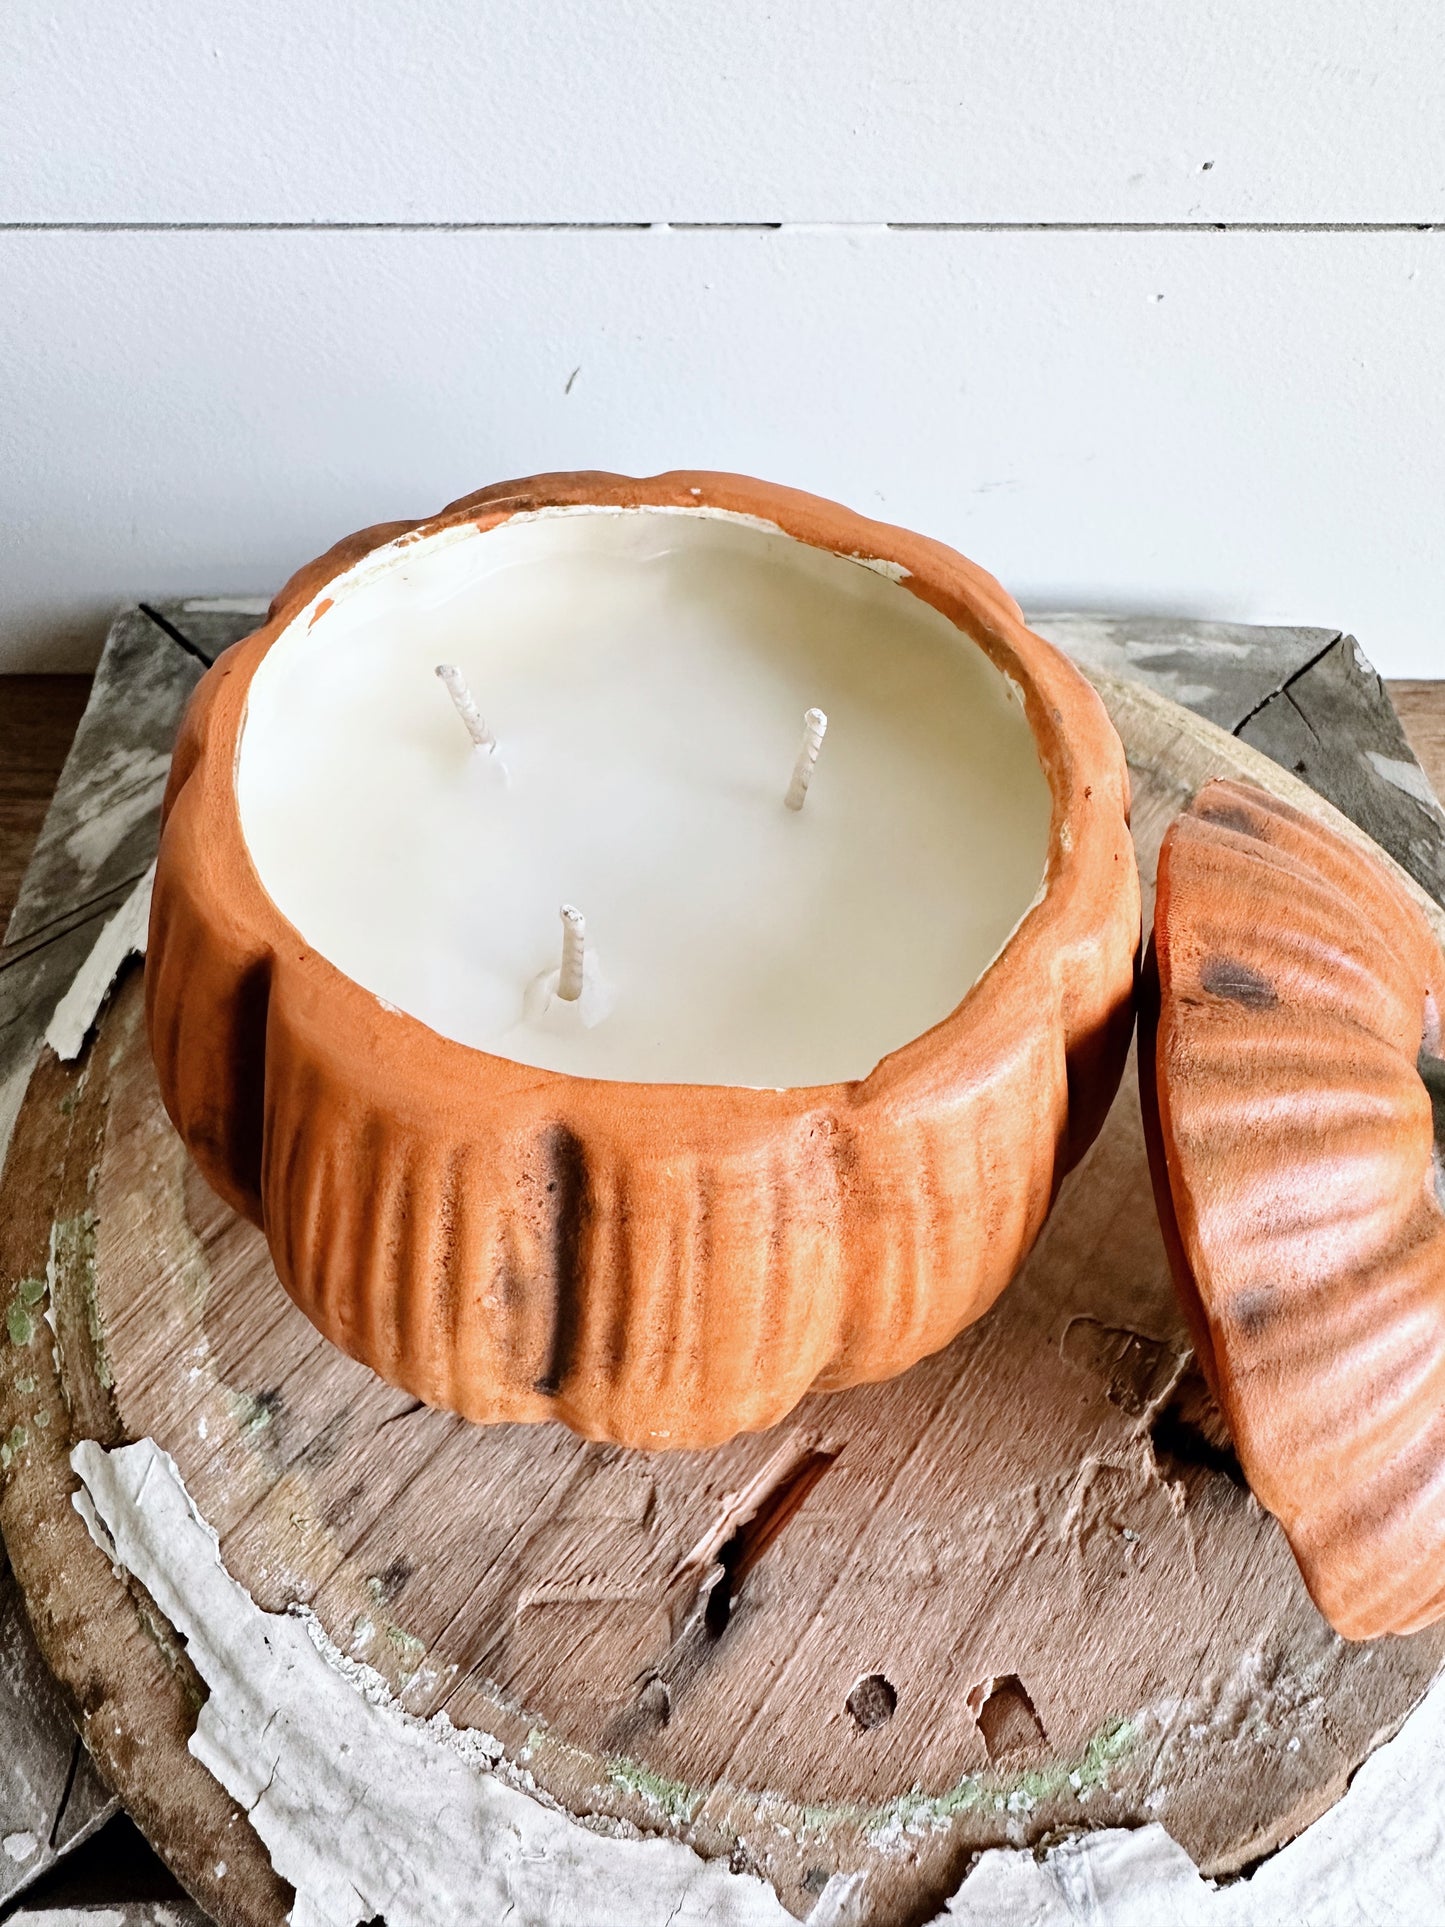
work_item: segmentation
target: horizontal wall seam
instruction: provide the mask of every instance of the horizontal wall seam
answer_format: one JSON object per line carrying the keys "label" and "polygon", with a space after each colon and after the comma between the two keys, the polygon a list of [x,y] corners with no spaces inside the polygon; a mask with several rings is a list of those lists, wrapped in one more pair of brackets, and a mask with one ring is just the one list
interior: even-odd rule
{"label": "horizontal wall seam", "polygon": [[928,233],[1365,233],[1435,233],[1445,230],[1445,221],[1335,222],[1241,221],[1120,222],[1116,221],[843,222],[569,221],[377,221],[0,221],[0,233],[270,233],[379,232],[412,233],[795,232],[813,235],[889,232]]}

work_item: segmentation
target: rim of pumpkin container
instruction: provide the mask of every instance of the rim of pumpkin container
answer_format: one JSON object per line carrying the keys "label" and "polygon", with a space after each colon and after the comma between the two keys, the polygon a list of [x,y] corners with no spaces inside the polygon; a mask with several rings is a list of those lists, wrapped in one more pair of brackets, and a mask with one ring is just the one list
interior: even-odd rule
{"label": "rim of pumpkin container", "polygon": [[[782,1118],[831,1107],[899,1106],[932,1098],[966,1069],[978,1082],[989,1060],[1013,1056],[1019,1034],[1041,1023],[1040,971],[1053,994],[1055,1015],[1066,1021],[1065,986],[1054,977],[1074,946],[1106,923],[1116,851],[1108,806],[1089,811],[1092,788],[1079,766],[1082,754],[1124,757],[1108,714],[1089,682],[1054,646],[1028,629],[1018,605],[990,574],[949,546],[801,491],[725,472],[675,470],[644,479],[591,470],[494,484],[420,520],[375,525],[343,539],[293,575],[272,600],[263,626],[218,657],[219,681],[187,764],[178,751],[165,817],[196,778],[203,784],[213,901],[230,922],[250,925],[256,961],[266,960],[271,983],[298,970],[345,1007],[345,1023],[330,1022],[359,1076],[363,1053],[376,1072],[392,1068],[414,1087],[440,1074],[464,1102],[475,1098],[482,1065],[489,1091],[514,1094],[529,1089],[607,1110],[625,1095],[629,1108],[692,1096],[728,1111],[730,1121],[774,1125]],[[523,514],[593,508],[710,511],[749,522],[884,573],[947,617],[1017,689],[1051,799],[1046,866],[1033,899],[992,959],[943,1019],[886,1053],[864,1077],[814,1085],[767,1086],[602,1078],[538,1067],[447,1036],[359,983],[306,939],[265,889],[241,828],[237,772],[251,680],[267,652],[310,606],[314,623],[331,605],[330,588],[346,576],[355,584],[394,565],[397,550],[469,523],[481,534]],[[1077,745],[1065,722],[1065,702],[1078,729]],[[435,1112],[433,1086],[423,1108]]]}

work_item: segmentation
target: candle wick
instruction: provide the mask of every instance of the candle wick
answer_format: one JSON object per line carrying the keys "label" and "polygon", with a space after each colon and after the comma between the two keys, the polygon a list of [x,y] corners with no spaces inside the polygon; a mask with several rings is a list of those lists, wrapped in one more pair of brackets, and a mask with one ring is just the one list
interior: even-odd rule
{"label": "candle wick", "polygon": [[828,724],[827,715],[818,708],[809,708],[805,714],[803,738],[794,767],[790,784],[784,800],[787,809],[800,812],[804,803]]}
{"label": "candle wick", "polygon": [[449,664],[438,664],[434,673],[444,685],[475,746],[490,753],[497,749],[497,741],[478,709],[464,677],[457,666]]}
{"label": "candle wick", "polygon": [[563,929],[561,962],[556,992],[559,999],[575,1003],[581,996],[584,984],[584,968],[586,929],[585,916],[573,906],[564,904],[559,908]]}

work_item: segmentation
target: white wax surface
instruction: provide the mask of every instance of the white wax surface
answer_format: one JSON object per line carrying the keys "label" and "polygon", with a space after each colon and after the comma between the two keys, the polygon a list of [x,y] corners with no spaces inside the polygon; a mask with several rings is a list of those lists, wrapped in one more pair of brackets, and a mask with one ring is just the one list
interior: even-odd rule
{"label": "white wax surface", "polygon": [[[599,1078],[785,1087],[864,1077],[889,1052],[943,1020],[994,958],[1038,894],[1046,866],[1051,799],[1023,711],[1007,681],[963,632],[879,570],[811,548],[751,519],[702,512],[559,510],[391,547],[328,588],[334,607],[300,612],[254,675],[236,772],[242,829],[264,888],[305,939],[359,984],[450,1038],[527,1063]],[[588,1028],[573,1005],[538,1016],[528,988],[559,963],[562,902],[586,915],[590,965],[606,982],[605,1015]],[[507,780],[473,744],[433,669],[455,662],[498,741]],[[783,806],[810,705],[826,711],[829,729],[803,810]]]}

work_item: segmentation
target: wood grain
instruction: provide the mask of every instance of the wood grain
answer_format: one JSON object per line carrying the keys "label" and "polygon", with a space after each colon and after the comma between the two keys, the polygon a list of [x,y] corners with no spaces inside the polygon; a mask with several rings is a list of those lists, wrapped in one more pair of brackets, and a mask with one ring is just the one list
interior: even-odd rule
{"label": "wood grain", "polygon": [[87,675],[37,675],[0,677],[0,932],[7,924],[56,783],[89,694],[92,679]]}
{"label": "wood grain", "polygon": [[1437,796],[1445,796],[1445,682],[1420,680],[1392,680],[1386,686],[1409,743]]}
{"label": "wood grain", "polygon": [[[88,1762],[60,1693],[37,1648],[9,1562],[0,1545],[0,1838],[12,1843],[0,1859],[0,1904],[32,1885],[62,1856],[91,1836],[114,1809],[114,1801]],[[5,927],[91,685],[88,675],[0,678],[0,931]]]}
{"label": "wood grain", "polygon": [[1445,815],[1421,773],[1379,675],[1351,635],[1336,636],[1276,689],[1235,731],[1240,737],[1301,777],[1351,818],[1369,819],[1372,837],[1437,900],[1445,899]]}

